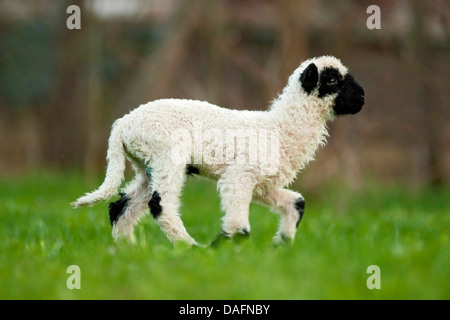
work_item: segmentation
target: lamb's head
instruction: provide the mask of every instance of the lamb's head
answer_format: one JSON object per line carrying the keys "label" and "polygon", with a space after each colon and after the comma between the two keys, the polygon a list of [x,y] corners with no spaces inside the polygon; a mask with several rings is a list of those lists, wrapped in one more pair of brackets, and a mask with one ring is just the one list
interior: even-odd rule
{"label": "lamb's head", "polygon": [[322,99],[326,102],[327,108],[331,108],[333,114],[338,116],[349,114],[355,114],[360,111],[365,101],[363,88],[360,86],[339,59],[331,56],[320,57],[309,59],[302,63],[293,75],[291,76],[290,81],[296,81],[300,86],[299,90],[301,90],[310,98]]}

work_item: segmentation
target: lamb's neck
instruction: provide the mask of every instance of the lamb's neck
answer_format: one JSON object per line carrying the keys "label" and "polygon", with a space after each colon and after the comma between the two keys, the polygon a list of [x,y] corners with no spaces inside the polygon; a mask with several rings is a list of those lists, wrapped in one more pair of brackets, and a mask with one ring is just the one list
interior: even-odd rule
{"label": "lamb's neck", "polygon": [[325,144],[328,133],[326,123],[330,118],[327,108],[319,102],[311,101],[306,101],[309,103],[297,104],[279,100],[275,102],[270,111],[275,122],[277,122],[279,129],[280,143],[284,150],[288,150],[285,155],[285,160],[291,169],[297,171],[303,169],[308,162],[314,159],[315,153],[320,146]]}

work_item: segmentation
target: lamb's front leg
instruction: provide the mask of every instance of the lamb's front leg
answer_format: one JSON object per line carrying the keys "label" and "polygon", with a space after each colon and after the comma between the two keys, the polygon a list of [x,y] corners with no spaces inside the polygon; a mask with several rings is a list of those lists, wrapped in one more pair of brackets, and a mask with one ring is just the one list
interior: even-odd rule
{"label": "lamb's front leg", "polygon": [[279,189],[271,190],[256,198],[255,200],[271,207],[282,216],[279,229],[273,239],[275,244],[279,244],[287,241],[292,242],[295,236],[299,224],[303,216],[305,205],[305,200],[301,194],[287,189]]}
{"label": "lamb's front leg", "polygon": [[255,184],[254,179],[251,175],[247,175],[239,169],[234,170],[230,168],[218,181],[218,187],[221,199],[222,210],[226,213],[223,218],[222,231],[220,235],[213,241],[212,245],[216,245],[223,239],[228,238],[232,238],[236,235],[243,236],[248,236],[250,232],[249,215],[249,206],[252,199],[253,191]]}

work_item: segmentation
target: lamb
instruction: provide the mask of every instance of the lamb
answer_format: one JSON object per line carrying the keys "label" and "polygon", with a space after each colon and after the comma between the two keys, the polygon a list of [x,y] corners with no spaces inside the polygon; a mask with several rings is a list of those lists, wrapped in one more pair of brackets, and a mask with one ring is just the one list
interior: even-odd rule
{"label": "lamb", "polygon": [[268,206],[280,215],[280,225],[273,239],[274,243],[292,242],[305,210],[305,200],[301,194],[286,188],[294,179],[297,173],[312,160],[318,147],[324,144],[328,135],[326,123],[341,115],[354,114],[360,111],[364,103],[364,91],[340,60],[331,56],[323,56],[304,60],[289,78],[287,85],[266,111],[229,110],[206,102],[180,99],[169,99],[157,100],[140,106],[113,123],[107,155],[108,163],[104,182],[98,189],[81,197],[72,203],[73,207],[90,206],[115,196],[123,182],[126,158],[130,161],[135,172],[134,178],[120,192],[120,199],[108,205],[113,237],[117,240],[123,238],[134,241],[133,227],[149,209],[155,221],[171,242],[184,242],[190,245],[198,245],[196,241],[187,233],[179,214],[179,197],[187,175],[196,174],[216,180],[224,216],[222,220],[222,231],[214,243],[225,238],[232,238],[236,235],[248,236],[250,232],[249,215],[249,205],[252,201]]}

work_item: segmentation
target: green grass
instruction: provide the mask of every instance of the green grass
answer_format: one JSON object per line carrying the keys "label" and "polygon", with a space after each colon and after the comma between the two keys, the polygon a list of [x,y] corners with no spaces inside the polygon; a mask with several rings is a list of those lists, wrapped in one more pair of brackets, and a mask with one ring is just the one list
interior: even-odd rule
{"label": "green grass", "polygon": [[[414,190],[397,186],[381,186],[371,182],[357,191],[340,185],[324,187],[320,193],[309,195],[306,187],[303,193],[307,200],[306,212],[293,246],[272,247],[271,240],[277,228],[277,216],[264,207],[252,205],[250,218],[252,227],[250,238],[238,243],[225,243],[216,249],[189,248],[171,245],[149,215],[136,227],[137,245],[115,244],[111,237],[106,204],[74,210],[69,205],[70,201],[101,183],[100,177],[91,183],[84,183],[80,174],[43,173],[1,178],[0,183],[0,299],[450,299],[450,271],[450,209],[447,189],[434,190],[430,189]],[[186,228],[199,243],[210,243],[220,231],[219,199],[213,182],[190,178],[184,191],[182,213]],[[68,290],[66,268],[71,265],[79,265],[81,272],[81,290]],[[379,265],[381,272],[381,290],[369,290],[365,283],[370,275],[365,272],[369,265]]]}

